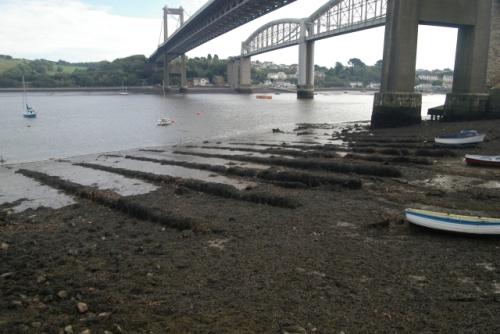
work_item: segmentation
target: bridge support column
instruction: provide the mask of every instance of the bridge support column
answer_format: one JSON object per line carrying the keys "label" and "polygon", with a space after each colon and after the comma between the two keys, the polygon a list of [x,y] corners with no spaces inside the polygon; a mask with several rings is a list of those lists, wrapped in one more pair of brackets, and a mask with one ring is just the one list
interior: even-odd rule
{"label": "bridge support column", "polygon": [[299,61],[298,74],[297,97],[300,99],[310,99],[314,98],[314,41],[304,41],[299,44]]}
{"label": "bridge support column", "polygon": [[488,87],[490,88],[494,87],[500,83],[500,1],[494,1],[492,5],[491,17],[490,40],[489,52],[488,69]]}
{"label": "bridge support column", "polygon": [[459,26],[452,94],[448,94],[446,99],[444,115],[444,120],[466,120],[482,118],[486,116],[489,96],[487,93],[487,83],[488,63],[490,52],[490,36],[492,8],[492,0],[479,0],[477,3],[476,26]]}
{"label": "bridge support column", "polygon": [[170,89],[170,62],[167,61],[167,56],[164,56],[164,60],[163,77],[163,87],[165,91],[169,91]]}
{"label": "bridge support column", "polygon": [[382,73],[382,83],[380,92],[375,94],[371,123],[373,127],[392,127],[416,124],[421,122],[421,109],[422,101],[421,94],[414,93],[419,16],[418,0],[389,0],[388,3],[384,50],[384,63]]}
{"label": "bridge support column", "polygon": [[251,82],[251,58],[249,57],[241,57],[239,63],[239,83],[237,89],[238,93],[250,94],[252,93]]}
{"label": "bridge support column", "polygon": [[180,86],[179,91],[182,93],[186,93],[188,89],[187,88],[187,75],[186,56],[184,55],[183,54],[180,58]]}
{"label": "bridge support column", "polygon": [[227,69],[227,78],[229,86],[234,90],[237,90],[239,81],[239,63],[235,60],[231,60],[228,62]]}
{"label": "bridge support column", "polygon": [[494,1],[492,11],[491,33],[490,40],[490,48],[488,66],[488,87],[491,88],[490,93],[489,106],[488,111],[492,117],[500,118],[500,46],[500,1]]}

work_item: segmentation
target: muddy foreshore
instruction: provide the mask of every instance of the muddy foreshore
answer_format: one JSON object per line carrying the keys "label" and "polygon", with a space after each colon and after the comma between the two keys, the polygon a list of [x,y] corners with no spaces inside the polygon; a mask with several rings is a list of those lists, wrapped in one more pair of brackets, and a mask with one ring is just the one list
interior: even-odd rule
{"label": "muddy foreshore", "polygon": [[[92,169],[154,184],[157,189],[141,195],[123,196],[114,191],[81,184],[25,165],[16,175],[29,178],[73,198],[74,204],[57,209],[39,208],[16,213],[11,210],[22,201],[0,205],[0,333],[500,333],[500,238],[468,236],[435,232],[407,224],[402,213],[406,207],[423,207],[500,216],[500,170],[466,167],[462,160],[465,153],[500,154],[500,120],[463,123],[425,123],[415,127],[370,131],[365,124],[350,124],[343,130],[328,124],[304,124],[289,132],[297,139],[285,141],[277,130],[274,141],[204,143],[196,146],[171,148],[175,156],[187,156],[185,161],[164,155],[168,148],[149,149],[142,152],[108,155],[105,167],[103,158],[80,162],[74,167]],[[119,167],[118,159],[147,164],[192,169],[249,183],[243,190],[227,185]],[[446,149],[433,147],[432,140],[439,133],[455,131],[468,127],[487,133],[487,141],[476,148]],[[191,156],[228,161],[225,165],[191,161]]]}

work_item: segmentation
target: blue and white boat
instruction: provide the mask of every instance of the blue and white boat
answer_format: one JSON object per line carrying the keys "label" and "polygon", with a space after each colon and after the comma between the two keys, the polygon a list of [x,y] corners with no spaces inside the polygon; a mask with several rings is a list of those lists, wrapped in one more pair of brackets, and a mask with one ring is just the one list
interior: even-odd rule
{"label": "blue and white boat", "polygon": [[445,145],[472,145],[480,143],[484,141],[486,135],[480,134],[475,130],[461,130],[458,134],[440,136],[435,138],[435,143]]}
{"label": "blue and white boat", "polygon": [[26,90],[24,78],[24,76],[22,77],[23,91],[23,107],[24,111],[23,112],[23,116],[26,118],[35,118],[37,117],[37,113],[36,112],[28,103],[27,95]]}
{"label": "blue and white boat", "polygon": [[474,234],[495,235],[500,234],[500,218],[493,218],[473,216],[458,215],[454,214],[409,208],[405,210],[406,219],[411,223],[421,226],[438,230],[461,233]]}

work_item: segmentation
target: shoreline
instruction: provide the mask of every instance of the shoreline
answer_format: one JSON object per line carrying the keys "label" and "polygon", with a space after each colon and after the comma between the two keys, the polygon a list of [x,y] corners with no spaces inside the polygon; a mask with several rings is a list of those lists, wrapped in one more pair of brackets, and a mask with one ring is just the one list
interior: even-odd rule
{"label": "shoreline", "polygon": [[[0,168],[7,177],[22,181],[23,186],[12,184],[11,190],[38,188],[32,199],[22,194],[10,204],[0,204],[0,284],[2,317],[0,321],[0,332],[57,332],[71,326],[73,331],[148,333],[165,331],[210,333],[342,332],[417,332],[421,331],[460,332],[472,325],[477,332],[495,332],[500,328],[492,314],[500,312],[498,237],[474,237],[438,232],[407,224],[402,211],[408,207],[470,212],[499,217],[500,170],[467,167],[462,161],[463,154],[494,154],[500,150],[499,120],[462,123],[428,122],[405,128],[371,130],[358,121],[339,124],[300,124],[281,133],[263,135],[252,141],[235,139],[131,150],[30,164],[20,170]],[[429,142],[442,132],[454,132],[468,126],[488,135],[486,142],[475,148],[436,148]],[[39,208],[17,213],[12,209],[22,204],[31,204],[54,195],[60,205],[59,209]]]}

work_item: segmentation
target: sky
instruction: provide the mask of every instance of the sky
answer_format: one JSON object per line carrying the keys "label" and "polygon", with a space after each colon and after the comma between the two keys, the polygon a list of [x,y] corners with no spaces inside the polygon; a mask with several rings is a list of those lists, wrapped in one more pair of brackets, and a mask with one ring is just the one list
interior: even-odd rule
{"label": "sky", "polygon": [[[193,15],[207,0],[0,0],[0,54],[10,55],[16,58],[62,60],[73,62],[85,62],[115,59],[137,54],[151,55],[161,39],[162,9],[165,5],[173,8],[181,6],[185,9],[188,16]],[[370,66],[383,57],[384,27],[373,29],[323,40],[316,42],[315,55],[315,63],[322,66],[333,67],[337,61],[346,64],[350,58],[358,58]],[[241,50],[241,42],[261,26],[275,19],[288,18],[299,18],[308,16],[328,0],[298,0],[293,3],[234,30],[207,43],[189,52],[188,57],[205,56],[209,53],[218,55],[222,58],[239,55]],[[456,29],[438,27],[420,26],[417,62],[417,68],[426,69],[453,68],[454,63],[457,33]],[[268,61],[283,64],[293,64],[298,62],[298,47],[291,47],[254,57],[253,60]],[[173,31],[177,26],[176,17],[169,19],[169,31]]]}

